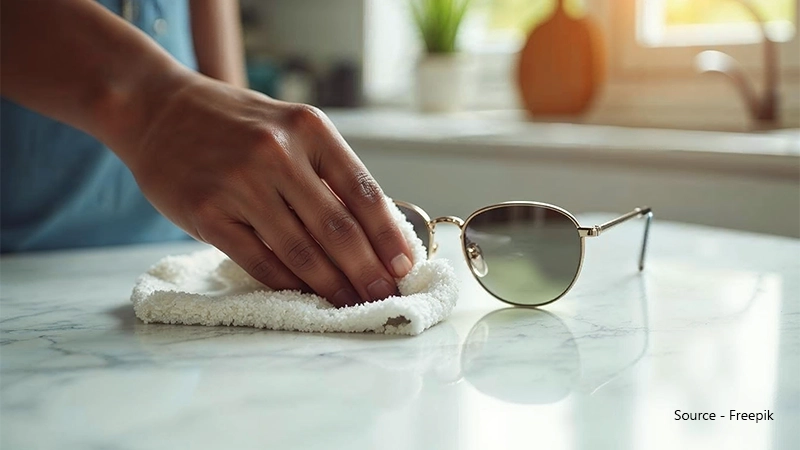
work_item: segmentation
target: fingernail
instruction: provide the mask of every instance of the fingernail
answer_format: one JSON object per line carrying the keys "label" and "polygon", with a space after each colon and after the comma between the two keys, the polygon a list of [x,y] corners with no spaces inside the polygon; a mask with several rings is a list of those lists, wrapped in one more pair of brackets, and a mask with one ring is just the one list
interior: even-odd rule
{"label": "fingernail", "polygon": [[392,259],[391,264],[393,270],[395,274],[395,277],[399,278],[403,277],[408,274],[412,267],[412,263],[406,255],[401,253]]}
{"label": "fingernail", "polygon": [[332,298],[333,302],[336,306],[354,306],[360,302],[360,297],[351,289],[347,288],[343,288],[338,291]]}
{"label": "fingernail", "polygon": [[383,279],[378,279],[367,286],[368,293],[373,300],[381,300],[391,296],[395,294],[395,289],[392,288],[391,284],[387,281]]}

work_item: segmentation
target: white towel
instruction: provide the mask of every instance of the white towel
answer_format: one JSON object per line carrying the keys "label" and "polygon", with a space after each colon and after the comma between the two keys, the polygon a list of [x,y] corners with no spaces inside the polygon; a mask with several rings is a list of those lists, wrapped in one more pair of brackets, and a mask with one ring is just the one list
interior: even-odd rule
{"label": "white towel", "polygon": [[137,279],[131,298],[137,317],[147,323],[155,322],[172,324],[248,326],[267,329],[313,332],[368,332],[416,335],[447,318],[455,305],[458,293],[456,277],[449,263],[445,260],[427,261],[425,248],[399,210],[392,206],[393,214],[413,252],[414,265],[410,273],[397,283],[401,296],[394,296],[381,301],[337,309],[320,296],[293,291],[274,291],[256,281],[218,250],[210,249],[184,255],[165,257]]}

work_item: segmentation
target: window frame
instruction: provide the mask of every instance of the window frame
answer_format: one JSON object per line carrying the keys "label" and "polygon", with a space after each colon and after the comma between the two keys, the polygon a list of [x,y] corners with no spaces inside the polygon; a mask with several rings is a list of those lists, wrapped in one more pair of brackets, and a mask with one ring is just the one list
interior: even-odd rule
{"label": "window frame", "polygon": [[[694,64],[694,59],[697,54],[705,50],[718,50],[729,54],[739,61],[747,72],[759,79],[763,71],[764,53],[763,43],[686,45],[687,46],[645,46],[640,43],[637,34],[639,6],[644,0],[591,0],[587,5],[587,9],[605,30],[609,52],[609,75],[611,80],[637,78],[692,78],[698,76]],[[800,80],[800,40],[797,31],[790,41],[776,43],[780,72],[783,78],[790,82]],[[800,0],[797,0],[795,23],[800,27]]]}

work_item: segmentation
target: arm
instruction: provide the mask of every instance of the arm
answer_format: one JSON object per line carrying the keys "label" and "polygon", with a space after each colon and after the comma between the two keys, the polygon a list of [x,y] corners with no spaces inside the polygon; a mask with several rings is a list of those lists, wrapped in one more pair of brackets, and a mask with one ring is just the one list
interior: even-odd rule
{"label": "arm", "polygon": [[203,76],[183,67],[146,35],[91,0],[0,0],[0,93],[22,105],[88,132],[108,145],[131,170],[142,192],[158,211],[195,238],[219,248],[258,281],[275,289],[311,289],[339,307],[383,298],[397,293],[394,278],[404,277],[411,269],[411,252],[392,216],[382,191],[358,157],[321,111],[309,106],[276,101],[264,95]]}
{"label": "arm", "polygon": [[210,77],[227,82],[239,87],[247,87],[247,82],[244,70],[244,55],[241,25],[239,19],[239,0],[191,0],[191,21],[194,45],[200,72]]}
{"label": "arm", "polygon": [[134,143],[144,132],[149,118],[155,114],[168,92],[174,90],[187,75],[185,70],[146,35],[92,1],[56,0],[2,0],[2,14],[0,18],[0,93],[5,97],[87,132],[109,145],[126,163],[130,161]]}
{"label": "arm", "polygon": [[597,237],[603,232],[615,226],[631,219],[644,217],[646,218],[644,234],[642,246],[639,259],[638,267],[640,271],[644,269],[644,263],[648,241],[651,222],[652,222],[653,214],[651,207],[640,207],[624,215],[600,225],[596,225],[592,227],[579,227],[579,234],[584,237]]}

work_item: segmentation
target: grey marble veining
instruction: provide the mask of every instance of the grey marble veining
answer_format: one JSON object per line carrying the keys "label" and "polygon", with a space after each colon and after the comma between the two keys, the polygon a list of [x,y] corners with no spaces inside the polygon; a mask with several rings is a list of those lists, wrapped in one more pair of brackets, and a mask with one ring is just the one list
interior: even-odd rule
{"label": "grey marble veining", "polygon": [[[439,230],[440,256],[451,259],[462,281],[462,296],[451,318],[414,338],[362,334],[310,334],[221,327],[215,328],[144,324],[137,320],[127,299],[136,276],[165,254],[186,252],[200,247],[190,243],[5,256],[0,263],[0,449],[276,448],[501,449],[620,449],[661,448],[791,449],[800,443],[800,241],[655,221],[646,271],[639,275],[635,269],[641,227],[627,224],[587,242],[586,262],[577,285],[566,297],[540,310],[509,308],[486,294],[468,272],[452,230]],[[742,412],[772,411],[775,420],[756,423],[718,418],[732,409]],[[674,410],[716,413],[717,421],[674,421]]]}

